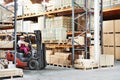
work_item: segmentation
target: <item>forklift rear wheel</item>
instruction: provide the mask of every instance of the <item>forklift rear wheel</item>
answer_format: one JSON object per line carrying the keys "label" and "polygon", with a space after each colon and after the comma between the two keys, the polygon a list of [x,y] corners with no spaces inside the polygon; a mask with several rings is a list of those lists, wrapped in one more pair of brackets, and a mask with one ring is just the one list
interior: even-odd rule
{"label": "forklift rear wheel", "polygon": [[28,65],[31,70],[38,70],[39,68],[39,62],[36,60],[30,60]]}

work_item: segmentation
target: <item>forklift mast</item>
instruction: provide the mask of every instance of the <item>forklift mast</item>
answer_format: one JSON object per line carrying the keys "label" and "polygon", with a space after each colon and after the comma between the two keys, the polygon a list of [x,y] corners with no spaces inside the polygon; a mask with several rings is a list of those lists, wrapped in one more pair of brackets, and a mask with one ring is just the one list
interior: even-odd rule
{"label": "forklift mast", "polygon": [[42,43],[42,38],[41,31],[39,30],[35,30],[34,33],[35,33],[36,41],[35,40],[37,47],[37,51],[36,55],[38,59],[39,65],[39,69],[42,69],[46,67],[46,50],[45,45],[46,44]]}

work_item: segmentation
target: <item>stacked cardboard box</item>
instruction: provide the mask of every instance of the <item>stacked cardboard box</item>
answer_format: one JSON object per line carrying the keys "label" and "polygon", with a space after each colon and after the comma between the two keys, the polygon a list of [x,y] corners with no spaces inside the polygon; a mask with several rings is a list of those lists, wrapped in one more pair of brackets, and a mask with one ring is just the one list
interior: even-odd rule
{"label": "stacked cardboard box", "polygon": [[120,40],[119,42],[120,36],[120,20],[112,20],[108,21],[104,21],[103,24],[103,53],[106,54],[111,54],[115,55],[115,59],[120,60],[120,55],[119,51],[120,47]]}
{"label": "stacked cardboard box", "polygon": [[43,41],[50,40],[61,40],[59,41],[63,40],[66,40],[67,35],[66,30],[65,28],[46,28],[48,29],[43,29],[42,32],[42,37]]}
{"label": "stacked cardboard box", "polygon": [[52,50],[47,50],[46,52],[47,56],[46,54],[47,63],[50,64],[52,64],[64,66],[68,66],[71,65],[71,61],[69,59],[69,55],[70,57],[71,53],[57,52],[53,52]]}
{"label": "stacked cardboard box", "polygon": [[115,52],[115,46],[114,41],[115,43],[114,32],[114,21],[112,20],[110,21],[104,21],[103,24],[103,53],[106,54],[113,54],[114,56]]}
{"label": "stacked cardboard box", "polygon": [[103,54],[105,55],[101,55],[100,58],[100,66],[114,66],[114,55],[109,55]]}
{"label": "stacked cardboard box", "polygon": [[[50,0],[47,6],[47,10],[53,10],[66,7],[67,9],[67,7],[71,7],[72,5],[72,0],[66,0],[68,1],[64,0]],[[75,0],[75,1],[80,7],[84,7],[85,1],[83,0]]]}
{"label": "stacked cardboard box", "polygon": [[27,14],[36,13],[36,14],[44,11],[43,6],[42,4],[32,4],[30,5],[24,5],[24,14]]}

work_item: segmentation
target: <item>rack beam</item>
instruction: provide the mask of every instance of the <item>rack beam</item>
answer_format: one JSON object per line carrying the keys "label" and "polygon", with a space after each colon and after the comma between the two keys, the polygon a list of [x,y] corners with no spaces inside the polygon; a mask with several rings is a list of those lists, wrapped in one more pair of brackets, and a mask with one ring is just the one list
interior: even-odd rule
{"label": "rack beam", "polygon": [[104,20],[108,20],[119,19],[120,17],[120,6],[118,6],[111,8],[107,8],[103,9],[103,18]]}
{"label": "rack beam", "polygon": [[[27,18],[36,17],[47,15],[55,14],[62,15],[66,15],[70,14],[68,15],[72,14],[72,7],[68,7],[70,8],[67,8],[56,10],[46,12],[42,12],[35,14],[36,13],[31,14],[33,13],[29,14],[26,14],[22,16],[18,16],[17,19],[23,19]],[[81,8],[82,9],[75,9],[75,13],[81,13],[85,11]]]}

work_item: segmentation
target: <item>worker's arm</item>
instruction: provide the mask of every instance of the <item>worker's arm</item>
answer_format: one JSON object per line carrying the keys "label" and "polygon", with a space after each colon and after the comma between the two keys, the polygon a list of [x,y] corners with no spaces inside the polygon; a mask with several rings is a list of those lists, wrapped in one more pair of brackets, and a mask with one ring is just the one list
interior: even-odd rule
{"label": "worker's arm", "polygon": [[28,44],[30,44],[24,41],[18,41],[19,48],[21,45],[22,44],[26,45],[24,46],[28,46]]}

